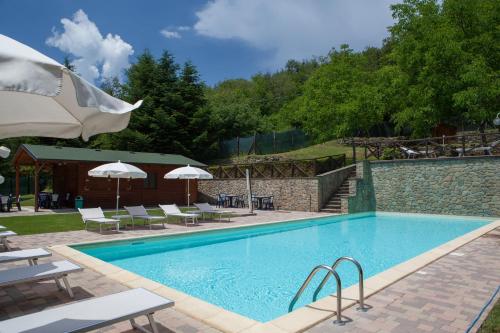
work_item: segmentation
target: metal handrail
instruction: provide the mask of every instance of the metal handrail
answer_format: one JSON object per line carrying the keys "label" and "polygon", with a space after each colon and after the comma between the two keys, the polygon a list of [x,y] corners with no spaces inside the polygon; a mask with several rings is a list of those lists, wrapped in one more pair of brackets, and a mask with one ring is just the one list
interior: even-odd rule
{"label": "metal handrail", "polygon": [[337,267],[341,262],[348,261],[352,263],[357,267],[359,276],[359,283],[358,281],[359,289],[359,305],[358,310],[365,311],[364,302],[364,297],[363,270],[359,262],[353,258],[349,257],[340,257],[332,264],[331,269],[327,274],[321,282],[315,291],[313,295],[313,301],[316,301],[317,297],[319,293],[326,283],[331,275],[334,274]]}
{"label": "metal handrail", "polygon": [[341,302],[342,298],[341,293],[342,288],[341,283],[340,277],[332,267],[325,265],[318,265],[313,269],[300,288],[290,303],[288,310],[290,312],[292,311],[295,304],[302,294],[305,289],[317,272],[323,269],[328,271],[327,276],[334,275],[337,283],[337,311],[336,315],[337,319],[334,323],[342,324],[341,313],[341,307],[342,309]]}

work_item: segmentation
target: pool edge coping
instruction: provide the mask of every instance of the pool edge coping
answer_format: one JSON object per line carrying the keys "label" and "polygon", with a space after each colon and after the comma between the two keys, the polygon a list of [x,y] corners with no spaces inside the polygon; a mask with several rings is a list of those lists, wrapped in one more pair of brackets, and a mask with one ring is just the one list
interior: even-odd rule
{"label": "pool edge coping", "polygon": [[[224,332],[238,333],[265,332],[286,333],[301,332],[310,328],[321,322],[334,316],[336,312],[336,295],[330,295],[308,305],[264,323],[238,314],[182,292],[123,269],[79,251],[67,245],[55,245],[48,248],[53,251],[130,288],[142,287],[163,296],[175,301],[174,309]],[[381,272],[364,280],[365,298],[369,297],[454,251],[458,248],[478,238],[500,226],[500,219],[493,218],[491,222],[472,231]],[[165,235],[143,236],[101,241],[106,242],[170,236],[220,230],[224,230],[310,219],[310,217],[300,219],[253,223],[241,226],[222,227],[206,230],[191,230]],[[355,305],[359,296],[357,283],[342,290],[342,310]],[[71,244],[77,245],[101,243],[96,241]],[[324,215],[329,216],[343,216],[341,215]]]}

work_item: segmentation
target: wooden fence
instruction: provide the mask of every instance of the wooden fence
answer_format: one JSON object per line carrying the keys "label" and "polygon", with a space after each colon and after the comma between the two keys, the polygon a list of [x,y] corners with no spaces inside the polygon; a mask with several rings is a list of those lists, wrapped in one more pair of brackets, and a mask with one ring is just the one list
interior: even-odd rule
{"label": "wooden fence", "polygon": [[248,169],[252,178],[266,178],[313,177],[322,173],[340,168],[346,165],[346,158],[345,154],[340,154],[311,159],[293,160],[270,162],[262,162],[242,164],[218,165],[208,167],[208,171],[217,179],[232,178],[245,178],[245,170]]}
{"label": "wooden fence", "polygon": [[372,157],[379,159],[391,159],[404,158],[408,157],[408,150],[415,152],[411,157],[449,157],[479,155],[495,155],[500,153],[500,133],[494,133],[490,132],[482,134],[468,134],[451,136],[433,137],[418,139],[397,139],[393,138],[381,139],[370,139],[356,138],[351,141],[354,153],[358,149],[363,149],[365,159]]}

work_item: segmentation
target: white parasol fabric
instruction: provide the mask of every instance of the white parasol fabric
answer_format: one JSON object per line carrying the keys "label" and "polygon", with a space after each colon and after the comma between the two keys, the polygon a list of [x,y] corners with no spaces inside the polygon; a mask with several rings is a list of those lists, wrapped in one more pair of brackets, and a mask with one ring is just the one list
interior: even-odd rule
{"label": "white parasol fabric", "polygon": [[5,36],[0,34],[0,111],[2,115],[0,119],[0,138],[27,136],[40,136],[64,138],[75,138],[80,136],[86,141],[90,136],[101,133],[116,132],[126,128],[130,119],[130,112],[140,106],[143,101],[139,101],[133,105],[113,97],[99,89],[54,60],[25,45]]}
{"label": "white parasol fabric", "polygon": [[164,175],[164,179],[187,179],[187,202],[189,207],[190,203],[190,199],[189,182],[190,179],[213,179],[213,175],[202,169],[194,167],[188,165],[185,167],[181,167],[173,170]]}
{"label": "white parasol fabric", "polygon": [[119,162],[105,164],[95,168],[88,171],[88,175],[94,177],[113,178],[117,178],[116,204],[116,211],[118,214],[119,206],[119,188],[120,184],[119,179],[128,179],[147,178],[147,174],[142,170],[132,165],[118,161]]}
{"label": "white parasol fabric", "polygon": [[0,146],[0,157],[5,158],[7,158],[10,154],[11,150],[8,148],[4,146]]}
{"label": "white parasol fabric", "polygon": [[[5,158],[7,158],[11,152],[10,149],[4,146],[0,146],[0,157]],[[0,175],[0,184],[3,184],[5,180],[3,176]]]}

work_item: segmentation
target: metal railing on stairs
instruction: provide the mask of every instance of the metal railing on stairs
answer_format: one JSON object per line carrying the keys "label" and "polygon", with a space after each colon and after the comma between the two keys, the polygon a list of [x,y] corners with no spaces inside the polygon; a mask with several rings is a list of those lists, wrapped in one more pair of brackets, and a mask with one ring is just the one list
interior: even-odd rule
{"label": "metal railing on stairs", "polygon": [[349,257],[339,257],[331,266],[325,265],[319,265],[313,268],[313,269],[303,283],[292,300],[289,305],[288,311],[291,312],[294,306],[312,279],[319,271],[324,270],[328,272],[316,289],[313,295],[313,301],[317,300],[318,295],[329,279],[333,275],[336,281],[337,287],[337,291],[336,295],[337,303],[336,320],[333,322],[340,325],[344,324],[341,312],[342,310],[342,284],[341,279],[336,270],[339,264],[345,261],[353,263],[356,267],[358,271],[359,301],[358,299],[359,306],[357,309],[361,311],[366,311],[366,308],[364,304],[364,286],[363,281],[364,277],[363,270],[359,262],[353,258]]}

